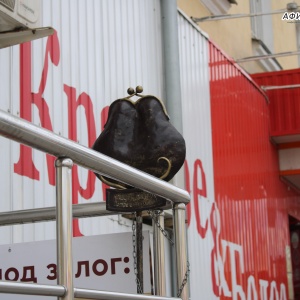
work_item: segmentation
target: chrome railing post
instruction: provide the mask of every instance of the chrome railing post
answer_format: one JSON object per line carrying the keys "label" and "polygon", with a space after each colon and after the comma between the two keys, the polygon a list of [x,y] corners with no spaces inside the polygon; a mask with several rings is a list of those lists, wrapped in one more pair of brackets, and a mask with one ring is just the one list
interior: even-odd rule
{"label": "chrome railing post", "polygon": [[57,279],[58,285],[63,285],[66,289],[66,295],[57,299],[66,300],[74,300],[73,275],[72,237],[73,233],[72,226],[72,186],[71,179],[72,181],[71,171],[73,164],[72,160],[67,158],[58,158],[55,163],[56,169],[56,214],[57,250]]}
{"label": "chrome railing post", "polygon": [[165,271],[166,273],[165,266],[165,251],[164,236],[157,225],[158,223],[164,231],[164,213],[162,210],[161,213],[157,215],[154,215],[153,220],[153,233],[154,255],[154,269],[155,295],[166,296],[166,280]]}
{"label": "chrome railing post", "polygon": [[180,296],[182,300],[189,300],[188,286],[186,283],[183,287],[182,285],[186,277],[187,272],[188,268],[187,259],[186,234],[186,230],[185,219],[186,216],[185,211],[185,204],[181,203],[177,204],[176,202],[173,207],[173,222],[175,246],[175,251],[177,283],[177,290],[181,292]]}

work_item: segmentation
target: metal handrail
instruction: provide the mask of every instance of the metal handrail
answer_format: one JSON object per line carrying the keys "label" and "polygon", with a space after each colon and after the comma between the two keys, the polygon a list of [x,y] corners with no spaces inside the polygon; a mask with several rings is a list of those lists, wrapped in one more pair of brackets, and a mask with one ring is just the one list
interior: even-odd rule
{"label": "metal handrail", "polygon": [[[0,226],[5,226],[10,225],[31,223],[45,221],[55,221],[56,217],[56,206],[51,207],[33,208],[34,209],[17,210],[4,212],[0,212]],[[120,212],[110,211],[106,210],[106,202],[95,202],[93,203],[83,203],[72,205],[73,215],[74,218],[82,218],[102,216],[106,216],[120,214],[126,214],[126,212]]]}
{"label": "metal handrail", "polygon": [[138,170],[116,160],[54,133],[50,131],[35,125],[27,121],[0,110],[0,134],[8,138],[53,155],[57,157],[67,157],[73,160],[74,163],[100,174],[104,175],[140,189],[165,198],[175,203],[189,203],[190,199],[188,192],[157,178],[146,173]]}
{"label": "metal handrail", "polygon": [[[50,285],[40,284],[0,281],[0,293],[18,294],[22,294],[40,296],[53,296],[62,297],[65,295],[66,291],[65,287],[60,285]],[[91,299],[120,300],[177,300],[181,300],[181,298],[154,296],[134,294],[114,292],[103,291],[99,291],[90,289],[74,288],[74,297],[78,298],[82,298],[87,297]]]}
{"label": "metal handrail", "polygon": [[[0,212],[0,226],[7,226],[19,224],[26,224],[38,222],[55,221],[56,217],[56,206],[52,206],[48,207],[37,208],[17,210],[12,211]],[[73,204],[72,207],[73,214],[73,218],[85,218],[105,216],[120,215],[132,215],[132,212],[121,212],[111,211],[106,209],[106,202],[94,202],[92,203],[87,203]],[[169,209],[164,211],[165,219],[171,218],[172,214]]]}
{"label": "metal handrail", "polygon": [[[74,163],[100,174],[104,175],[133,186],[137,188],[168,199],[173,203],[174,219],[174,232],[176,249],[177,283],[179,287],[187,269],[186,239],[185,230],[185,205],[191,200],[188,192],[181,189],[111,158],[74,142],[22,119],[0,110],[0,135],[58,157],[56,161],[56,213],[58,281],[56,286],[29,284],[20,283],[0,282],[0,293],[10,293],[55,296],[65,300],[72,300],[76,297],[87,297],[91,299],[98,299],[113,300],[117,299],[154,300],[180,299],[167,297],[119,293],[73,288],[72,251],[72,219],[73,215],[71,189],[71,170]],[[13,221],[22,222],[48,220],[53,218],[53,208],[33,210],[20,211]],[[0,214],[3,218],[2,225],[8,224],[11,214],[7,212]],[[181,300],[188,300],[188,290],[185,286],[181,290]],[[77,212],[82,215],[89,214],[89,210],[80,207]],[[160,258],[164,252],[162,247],[156,247]],[[156,271],[157,275],[165,271],[161,269]],[[165,264],[157,264],[161,267]]]}
{"label": "metal handrail", "polygon": [[167,297],[148,295],[134,294],[130,294],[114,292],[100,291],[84,289],[75,288],[74,291],[74,296],[78,298],[98,299],[107,300],[182,300],[181,298],[173,297]]}
{"label": "metal handrail", "polygon": [[31,295],[49,296],[53,296],[62,297],[66,293],[66,289],[64,286],[58,285],[46,285],[42,284],[24,283],[16,282],[0,281],[0,293],[22,294]]}

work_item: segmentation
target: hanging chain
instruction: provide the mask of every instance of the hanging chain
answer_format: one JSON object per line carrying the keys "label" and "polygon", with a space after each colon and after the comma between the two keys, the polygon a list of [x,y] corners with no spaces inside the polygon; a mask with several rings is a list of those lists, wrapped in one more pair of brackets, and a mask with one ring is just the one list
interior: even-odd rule
{"label": "hanging chain", "polygon": [[190,267],[189,261],[187,261],[187,267],[185,275],[180,287],[177,293],[177,297],[180,297],[182,292],[184,288],[187,283],[189,276],[190,270],[189,266]]}
{"label": "hanging chain", "polygon": [[158,228],[164,236],[169,241],[172,246],[174,246],[174,242],[169,236],[168,232],[163,228],[162,227],[159,222],[157,216],[159,216],[161,212],[159,211],[154,211],[156,212],[150,211],[148,209],[148,214],[150,215],[152,219],[155,223]]}
{"label": "hanging chain", "polygon": [[133,219],[132,228],[132,236],[133,252],[134,268],[135,280],[137,287],[137,293],[139,294],[143,294],[143,293],[140,282],[138,277],[137,262],[136,244],[136,212],[135,215]]}
{"label": "hanging chain", "polygon": [[[168,240],[173,247],[175,245],[174,241],[170,238],[167,232],[160,224],[157,217],[158,216],[160,215],[161,211],[152,211],[148,210],[148,214],[150,215],[152,219],[155,223],[158,228],[161,232]],[[184,277],[180,287],[178,290],[177,295],[177,297],[180,297],[182,292],[184,288],[187,283],[189,276],[190,270],[189,266],[190,267],[189,261],[187,261],[187,269]]]}

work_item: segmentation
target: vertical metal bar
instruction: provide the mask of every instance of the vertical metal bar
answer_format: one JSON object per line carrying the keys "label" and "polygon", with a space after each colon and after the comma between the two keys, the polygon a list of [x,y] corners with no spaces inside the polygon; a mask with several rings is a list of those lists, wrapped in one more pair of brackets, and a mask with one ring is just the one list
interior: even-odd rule
{"label": "vertical metal bar", "polygon": [[162,229],[163,231],[164,229],[164,212],[162,211],[159,215],[155,215],[155,216],[153,220],[153,232],[154,254],[154,274],[155,280],[154,278],[155,286],[155,295],[164,296],[166,296],[166,287],[165,264],[165,251],[164,236],[157,225],[158,223]]}
{"label": "vertical metal bar", "polygon": [[[185,277],[186,273],[188,269],[187,262],[186,232],[185,217],[185,204],[181,203],[182,204],[174,204],[173,209],[174,213],[173,220],[174,233],[175,241],[175,248],[177,279],[177,289],[180,290]],[[189,300],[188,285],[186,284],[183,288],[181,292],[181,296],[182,300]]]}
{"label": "vertical metal bar", "polygon": [[56,218],[57,246],[57,268],[58,284],[66,287],[66,295],[57,299],[66,300],[74,300],[73,277],[73,270],[72,266],[73,262],[72,247],[72,237],[73,233],[72,228],[72,198],[71,175],[71,171],[73,164],[72,160],[67,158],[58,158],[55,163],[56,169]]}
{"label": "vertical metal bar", "polygon": [[163,63],[165,84],[164,89],[165,91],[166,107],[173,124],[178,131],[182,133],[183,132],[182,117],[182,106],[181,91],[180,70],[179,47],[178,26],[178,22],[177,0],[160,0],[161,7],[162,25],[162,33],[163,37],[162,41],[163,45]]}
{"label": "vertical metal bar", "polygon": [[139,286],[137,288],[137,292],[141,294],[142,294],[144,289],[143,288],[143,232],[142,225],[143,223],[142,212],[137,212],[136,217],[136,249],[137,269],[137,277]]}

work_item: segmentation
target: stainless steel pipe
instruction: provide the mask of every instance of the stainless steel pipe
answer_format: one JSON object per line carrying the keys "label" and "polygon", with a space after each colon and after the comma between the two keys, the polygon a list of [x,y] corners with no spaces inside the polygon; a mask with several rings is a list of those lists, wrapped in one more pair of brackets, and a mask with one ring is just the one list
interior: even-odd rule
{"label": "stainless steel pipe", "polygon": [[89,169],[97,173],[102,174],[140,189],[160,196],[166,198],[175,203],[187,203],[191,200],[188,192],[181,189],[155,177],[131,167],[118,161],[72,141],[22,119],[0,110],[0,134],[8,138],[53,155],[57,157],[67,157],[73,160],[73,162],[81,166]]}
{"label": "stainless steel pipe", "polygon": [[58,285],[63,285],[66,289],[65,295],[58,299],[65,300],[74,300],[73,291],[73,266],[72,243],[73,232],[72,227],[72,177],[71,171],[73,164],[72,160],[65,158],[58,158],[55,163],[56,169],[56,200],[57,214],[56,221],[57,243],[57,281]]}
{"label": "stainless steel pipe", "polygon": [[[54,296],[61,297],[65,295],[66,291],[65,286],[58,286],[24,283],[14,282],[0,281],[0,293],[16,294],[31,295],[50,296]],[[74,288],[74,297],[77,298],[100,299],[111,300],[181,300],[181,298],[153,296],[134,294],[123,293],[103,291],[92,290],[79,288]]]}
{"label": "stainless steel pipe", "polygon": [[20,294],[29,295],[51,296],[55,296],[59,297],[63,296],[66,292],[66,290],[64,286],[43,285],[39,284],[24,283],[16,282],[0,281],[0,293]]}
{"label": "stainless steel pipe", "polygon": [[143,295],[139,294],[131,294],[112,292],[102,291],[90,290],[74,288],[74,296],[78,298],[98,299],[107,300],[182,300],[181,298],[154,296]]}
{"label": "stainless steel pipe", "polygon": [[164,230],[164,213],[162,210],[159,215],[155,215],[152,222],[153,230],[154,264],[154,277],[155,291],[155,295],[166,296],[166,284],[165,253],[165,238],[157,224],[159,224],[162,230]]}
{"label": "stainless steel pipe", "polygon": [[[44,207],[42,208],[38,208],[22,210],[18,210],[5,212],[0,212],[0,226],[19,224],[31,223],[45,221],[54,221],[56,218],[56,207]],[[93,203],[85,203],[77,204],[72,206],[73,214],[73,218],[83,218],[101,216],[121,214],[128,214],[128,212],[120,212],[110,211],[106,210],[106,202],[95,202]]]}
{"label": "stainless steel pipe", "polygon": [[187,249],[186,245],[187,243],[186,232],[186,228],[185,221],[186,215],[185,204],[175,204],[173,210],[174,217],[173,218],[173,223],[175,242],[176,267],[177,283],[177,289],[180,290],[181,298],[183,300],[189,300],[189,293],[188,284],[182,284],[187,283],[185,279],[187,279],[188,262]]}

